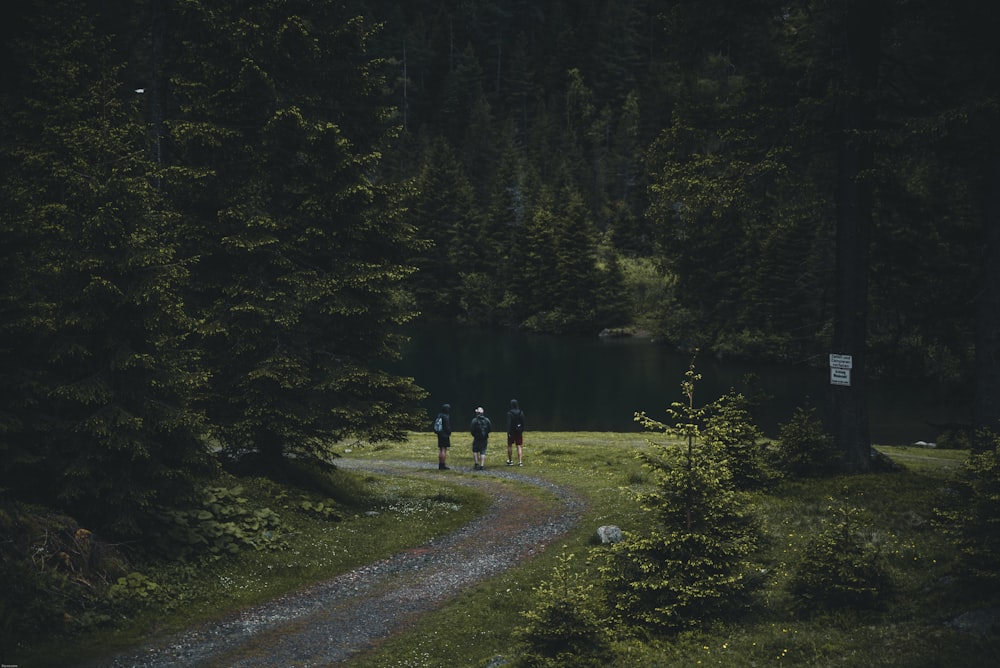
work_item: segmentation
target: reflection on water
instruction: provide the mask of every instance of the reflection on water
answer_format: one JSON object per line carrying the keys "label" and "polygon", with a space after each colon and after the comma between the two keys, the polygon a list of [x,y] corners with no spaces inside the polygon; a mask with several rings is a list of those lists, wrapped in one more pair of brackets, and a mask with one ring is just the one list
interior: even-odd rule
{"label": "reflection on water", "polygon": [[[441,403],[451,403],[454,426],[464,425],[463,418],[470,420],[476,406],[482,405],[500,430],[510,398],[517,398],[526,412],[528,431],[638,431],[632,415],[641,410],[657,420],[668,421],[666,410],[672,402],[681,401],[680,384],[691,360],[690,356],[643,339],[600,339],[596,337],[564,337],[488,331],[442,324],[420,324],[410,328],[411,341],[404,349],[403,361],[391,366],[391,371],[412,377],[431,394],[425,405],[429,416],[436,413]],[[754,416],[769,437],[775,435],[779,424],[787,422],[796,406],[812,405],[822,412],[827,404],[829,373],[827,368],[722,362],[707,357],[696,359],[696,370],[703,377],[696,387],[696,405],[708,403],[734,387],[743,392],[749,389],[744,381],[748,374],[756,376],[758,389],[771,397]],[[879,443],[906,443],[937,438],[938,430],[927,424],[969,419],[942,405],[930,387],[909,384],[869,383],[869,404],[872,440]]]}

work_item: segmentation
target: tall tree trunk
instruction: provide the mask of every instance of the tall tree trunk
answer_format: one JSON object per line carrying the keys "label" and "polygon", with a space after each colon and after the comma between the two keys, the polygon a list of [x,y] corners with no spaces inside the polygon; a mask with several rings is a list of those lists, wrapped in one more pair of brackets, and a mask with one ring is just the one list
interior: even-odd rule
{"label": "tall tree trunk", "polygon": [[880,55],[880,37],[883,18],[883,1],[849,0],[846,5],[845,26],[845,79],[842,94],[842,132],[838,180],[838,209],[836,243],[836,317],[834,331],[834,352],[852,356],[851,385],[830,387],[836,443],[843,452],[845,467],[849,472],[867,471],[870,464],[870,447],[865,358],[868,296],[869,252],[872,222],[872,193],[868,173],[873,164],[873,150],[870,134],[873,130],[876,110],[875,98]]}
{"label": "tall tree trunk", "polygon": [[[153,150],[153,158],[158,168],[163,165],[163,144],[165,133],[164,121],[163,98],[165,90],[164,73],[164,58],[166,34],[166,11],[164,5],[164,0],[154,0],[152,4],[151,34],[152,54],[151,74],[149,86],[150,100],[150,112],[154,143]],[[157,189],[162,188],[161,177],[158,172],[157,179]]]}
{"label": "tall tree trunk", "polygon": [[986,251],[982,290],[980,295],[976,334],[976,380],[973,421],[976,434],[972,443],[978,450],[989,446],[991,439],[982,437],[981,431],[988,430],[1000,436],[1000,156],[994,156],[987,177],[985,190],[987,199],[985,210]]}

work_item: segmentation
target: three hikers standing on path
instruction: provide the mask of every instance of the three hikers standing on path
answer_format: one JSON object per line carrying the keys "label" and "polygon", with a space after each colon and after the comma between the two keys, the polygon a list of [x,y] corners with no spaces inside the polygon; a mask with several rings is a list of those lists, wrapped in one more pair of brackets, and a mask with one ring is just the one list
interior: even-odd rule
{"label": "three hikers standing on path", "polygon": [[[512,399],[506,416],[507,438],[507,466],[514,466],[513,454],[515,445],[517,454],[517,466],[523,466],[523,436],[525,425],[524,412],[520,409],[517,399]],[[484,470],[489,438],[493,425],[482,407],[477,407],[469,429],[473,438],[472,446],[474,462],[474,470]],[[432,427],[438,438],[439,470],[449,470],[445,463],[452,431],[450,417],[451,406],[444,403]]]}

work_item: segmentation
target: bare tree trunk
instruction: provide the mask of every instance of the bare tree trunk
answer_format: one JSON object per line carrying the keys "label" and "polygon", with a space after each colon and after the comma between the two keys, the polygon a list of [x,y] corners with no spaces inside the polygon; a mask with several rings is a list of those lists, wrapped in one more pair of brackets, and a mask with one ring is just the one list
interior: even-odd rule
{"label": "bare tree trunk", "polygon": [[845,19],[845,80],[842,95],[842,134],[838,176],[836,254],[836,317],[834,331],[834,352],[852,357],[851,381],[849,386],[831,386],[831,400],[836,442],[843,453],[845,469],[852,472],[868,471],[870,464],[870,445],[865,362],[870,244],[872,221],[872,190],[867,174],[873,164],[873,149],[870,135],[874,127],[876,107],[875,98],[879,65],[883,1],[848,0]]}
{"label": "bare tree trunk", "polygon": [[[153,150],[153,158],[158,166],[163,164],[163,144],[165,131],[164,122],[163,99],[165,85],[163,79],[164,57],[166,34],[166,11],[163,0],[154,0],[152,4],[151,38],[152,48],[152,68],[149,86],[150,90],[150,114],[154,141]],[[157,175],[157,189],[162,188],[161,177]]]}

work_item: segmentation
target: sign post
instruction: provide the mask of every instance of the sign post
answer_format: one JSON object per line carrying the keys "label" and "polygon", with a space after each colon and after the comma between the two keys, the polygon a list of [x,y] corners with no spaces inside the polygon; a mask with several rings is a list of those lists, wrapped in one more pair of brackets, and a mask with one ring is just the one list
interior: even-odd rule
{"label": "sign post", "polygon": [[840,354],[829,354],[830,376],[830,382],[832,385],[845,386],[851,386],[851,371],[853,367],[853,361],[852,356]]}

